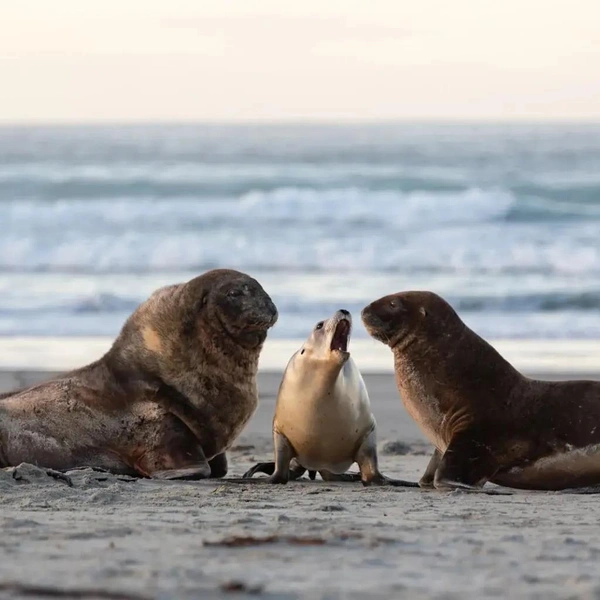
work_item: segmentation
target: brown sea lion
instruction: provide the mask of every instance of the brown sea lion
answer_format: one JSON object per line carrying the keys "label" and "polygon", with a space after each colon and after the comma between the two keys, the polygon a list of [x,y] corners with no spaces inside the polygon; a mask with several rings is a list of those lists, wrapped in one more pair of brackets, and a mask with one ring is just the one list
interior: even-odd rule
{"label": "brown sea lion", "polygon": [[[259,472],[269,473],[268,483],[286,483],[291,478],[295,479],[308,470],[312,479],[317,471],[327,481],[362,481],[363,485],[387,485],[417,487],[416,483],[387,478],[379,471],[376,438],[376,422],[371,410],[369,396],[363,379],[348,350],[352,324],[351,315],[347,310],[338,310],[331,318],[317,323],[306,342],[289,360],[280,385],[273,422],[273,433],[275,456],[275,462],[259,463],[244,474],[245,479]],[[359,465],[360,474],[345,472],[355,461]]]}
{"label": "brown sea lion", "polygon": [[420,483],[421,487],[479,489],[488,481],[504,486],[534,490],[559,490],[600,485],[600,382],[587,380],[550,382],[525,377],[503,358],[494,348],[465,325],[450,305],[436,294],[424,291],[411,291],[384,296],[362,309],[362,320],[371,336],[389,346],[394,354],[396,381],[404,406],[436,449]]}
{"label": "brown sea lion", "polygon": [[223,477],[227,471],[226,451],[255,411],[258,400],[256,379],[259,355],[269,329],[277,320],[277,309],[268,295],[256,280],[238,271],[220,269],[210,271],[186,283],[168,286],[158,290],[130,316],[110,350],[96,362],[49,381],[9,395],[0,400],[0,467],[27,462],[57,470],[88,466],[103,468],[113,472],[162,478],[190,478]]}

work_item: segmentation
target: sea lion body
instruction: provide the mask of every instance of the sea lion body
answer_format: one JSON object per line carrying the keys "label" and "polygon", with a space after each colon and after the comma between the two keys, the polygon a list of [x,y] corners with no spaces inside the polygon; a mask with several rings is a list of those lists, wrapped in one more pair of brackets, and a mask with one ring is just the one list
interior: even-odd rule
{"label": "sea lion body", "polygon": [[371,411],[369,397],[362,377],[352,358],[347,359],[332,383],[327,375],[320,378],[317,365],[308,365],[310,359],[303,360],[298,351],[292,358],[286,369],[278,395],[274,420],[274,428],[288,439],[296,451],[296,461],[308,470],[325,471],[338,474],[344,473],[354,462],[354,455],[361,442],[376,426],[375,419]]}
{"label": "sea lion body", "polygon": [[255,280],[237,271],[213,270],[184,284],[169,286],[157,291],[132,314],[110,350],[99,361],[55,379],[15,393],[0,399],[0,467],[27,462],[58,470],[87,466],[100,467],[114,472],[166,478],[224,476],[227,470],[226,451],[255,411],[258,400],[256,376],[260,351],[268,330],[277,320],[277,310],[267,294]]}
{"label": "sea lion body", "polygon": [[[275,463],[260,463],[243,475],[247,478],[258,472],[268,473],[272,483],[287,483],[290,473],[295,479],[307,470],[313,476],[318,471],[323,479],[349,481],[360,479],[365,485],[416,485],[400,480],[393,480],[383,476],[379,471],[376,444],[376,422],[372,412],[368,393],[363,379],[348,350],[351,327],[351,314],[345,310],[339,310],[329,319],[318,323],[305,343],[289,360],[279,388],[273,422]],[[356,461],[361,474],[346,474],[347,469]]]}
{"label": "sea lion body", "polygon": [[[87,376],[70,376],[31,388],[0,401],[0,437],[2,450],[0,457],[2,467],[26,462],[58,470],[63,470],[90,465],[108,470],[115,473],[136,474],[133,457],[137,453],[135,440],[145,429],[145,437],[156,435],[167,413],[158,405],[150,401],[137,400],[124,411],[117,406],[112,412],[107,406],[97,402],[98,390],[86,382]],[[122,415],[120,419],[115,419],[115,412]],[[100,393],[104,394],[106,390],[102,388]]]}
{"label": "sea lion body", "polygon": [[361,314],[370,334],[393,349],[397,384],[404,406],[436,449],[421,483],[423,487],[450,488],[480,488],[488,481],[513,488],[547,490],[556,490],[600,485],[600,381],[545,381],[528,378],[521,374],[489,344],[466,326],[446,301],[431,292],[405,292],[384,297],[368,305]]}

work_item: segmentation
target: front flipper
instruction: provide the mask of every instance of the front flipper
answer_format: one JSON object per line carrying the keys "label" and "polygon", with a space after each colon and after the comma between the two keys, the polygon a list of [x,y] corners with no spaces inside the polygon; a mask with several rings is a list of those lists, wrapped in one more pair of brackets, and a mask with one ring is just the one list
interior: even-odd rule
{"label": "front flipper", "polygon": [[[243,474],[242,478],[251,478],[258,473],[264,473],[270,476],[274,474],[275,470],[275,464],[274,460],[269,462],[258,463]],[[293,465],[294,461],[292,461],[289,471],[289,480],[296,480],[302,476],[307,470],[299,464]],[[315,473],[309,471],[309,478],[311,473]]]}
{"label": "front flipper", "polygon": [[[287,438],[282,434],[274,429],[273,434],[275,461],[271,462],[259,463],[246,472],[241,478],[229,478],[224,481],[235,483],[256,483],[279,484],[287,484],[290,479],[296,479],[304,473],[306,469],[302,467],[298,466],[293,469],[290,468],[292,460],[295,458],[295,451]],[[262,478],[252,479],[252,475],[260,472],[267,473],[270,477]]]}
{"label": "front flipper", "polygon": [[442,455],[436,447],[425,472],[422,477],[419,481],[419,486],[422,488],[434,488],[434,480],[435,474],[438,468],[441,461]]}
{"label": "front flipper", "polygon": [[228,471],[228,464],[226,455],[225,451],[220,454],[218,454],[212,458],[209,462],[210,470],[211,468],[210,478],[224,478]]}
{"label": "front flipper", "polygon": [[376,436],[375,427],[372,430],[363,441],[356,455],[355,460],[359,467],[360,473],[360,479],[365,487],[371,485],[382,486],[409,487],[419,487],[418,483],[388,478],[379,471],[378,462]]}
{"label": "front flipper", "polygon": [[260,462],[256,464],[248,470],[242,475],[242,478],[252,478],[254,474],[260,473],[264,473],[270,476],[274,473],[275,469],[275,461],[270,461],[268,462]]}
{"label": "front flipper", "polygon": [[154,397],[154,401],[180,420],[189,428],[199,442],[206,438],[206,431],[201,427],[202,420],[202,416],[194,405],[188,400],[186,396],[171,386],[161,383]]}
{"label": "front flipper", "polygon": [[324,481],[335,482],[354,482],[361,481],[361,474],[352,472],[348,473],[336,474],[328,471],[321,470],[319,473]]}
{"label": "front flipper", "polygon": [[480,437],[467,430],[456,435],[449,445],[442,457],[435,473],[433,484],[436,489],[442,491],[459,491],[481,493],[492,495],[506,495],[511,493],[492,490],[482,490],[483,486],[494,476],[498,469],[498,464],[489,447],[481,441]]}
{"label": "front flipper", "polygon": [[193,433],[175,415],[167,414],[161,421],[154,435],[148,436],[145,447],[138,448],[133,452],[136,456],[132,461],[134,468],[143,476],[159,479],[205,479],[211,476],[211,468],[200,444]]}

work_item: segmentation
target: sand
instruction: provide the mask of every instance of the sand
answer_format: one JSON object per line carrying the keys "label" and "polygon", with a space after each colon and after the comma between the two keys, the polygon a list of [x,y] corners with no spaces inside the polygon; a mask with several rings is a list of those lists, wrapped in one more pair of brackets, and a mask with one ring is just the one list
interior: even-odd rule
{"label": "sand", "polygon": [[[0,470],[1,523],[0,598],[48,597],[43,590],[64,598],[471,598],[600,598],[600,541],[599,496],[514,491],[513,495],[495,496],[395,488],[364,488],[359,484],[337,484],[304,480],[281,486],[211,482],[159,482],[120,477],[87,469],[68,473],[71,485],[29,465]],[[389,475],[417,480],[425,468],[431,448],[402,408],[391,375],[365,375],[379,427],[381,469]],[[230,454],[230,475],[239,476],[255,461],[271,458],[270,425],[280,373],[260,373],[261,405]],[[0,391],[44,378],[46,373],[0,373]]]}

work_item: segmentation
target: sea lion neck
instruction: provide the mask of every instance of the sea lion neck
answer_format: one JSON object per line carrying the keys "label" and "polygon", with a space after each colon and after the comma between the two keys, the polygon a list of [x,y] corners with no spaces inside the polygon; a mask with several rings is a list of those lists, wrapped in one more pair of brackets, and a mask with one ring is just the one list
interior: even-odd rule
{"label": "sea lion neck", "polygon": [[[262,344],[250,350],[241,347],[231,338],[219,330],[208,327],[199,327],[191,338],[173,335],[167,329],[129,322],[125,327],[105,357],[105,363],[125,389],[142,385],[154,388],[163,385],[170,386],[186,396],[194,397],[207,376],[213,377],[216,373],[234,375],[241,382],[251,383],[256,375],[259,357]],[[125,374],[127,378],[120,377],[120,373]]]}
{"label": "sea lion neck", "polygon": [[410,343],[396,346],[393,350],[396,374],[399,385],[403,387],[417,385],[442,402],[455,403],[455,397],[457,393],[480,398],[484,402],[494,401],[503,402],[510,398],[517,386],[526,379],[488,343],[464,324],[461,328],[443,332],[433,340],[429,340],[425,337],[418,337]]}
{"label": "sea lion neck", "polygon": [[236,338],[223,327],[216,327],[211,323],[201,323],[196,334],[203,338],[204,342],[203,346],[204,360],[216,365],[220,364],[238,373],[245,372],[255,373],[258,367],[258,360],[266,337],[266,333],[259,336],[258,343],[252,347],[241,346]]}

